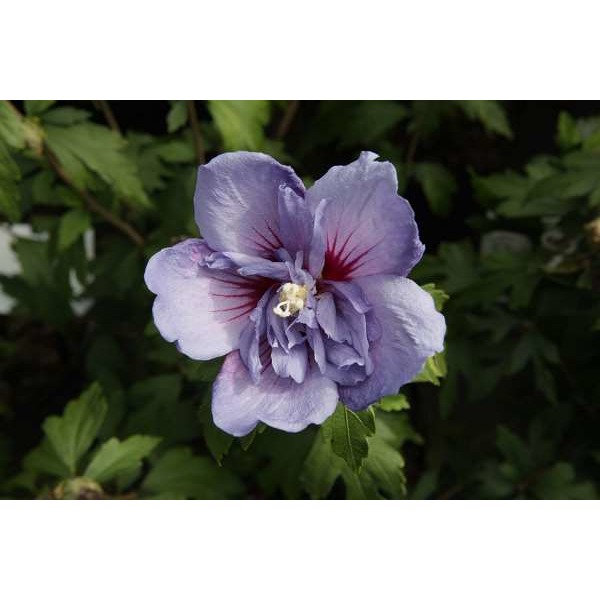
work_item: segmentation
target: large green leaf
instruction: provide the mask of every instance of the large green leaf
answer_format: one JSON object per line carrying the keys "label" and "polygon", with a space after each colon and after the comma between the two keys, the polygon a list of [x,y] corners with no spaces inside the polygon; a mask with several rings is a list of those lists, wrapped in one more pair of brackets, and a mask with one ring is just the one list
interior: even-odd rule
{"label": "large green leaf", "polygon": [[262,150],[265,143],[264,128],[269,120],[270,112],[270,102],[261,100],[254,101],[234,100],[211,100],[207,105],[217,128],[222,136],[224,150]]}
{"label": "large green leaf", "polygon": [[119,134],[105,127],[92,123],[82,122],[66,127],[51,125],[45,125],[46,143],[48,147],[58,159],[64,170],[77,187],[84,188],[89,187],[93,182],[90,172],[95,174],[113,189],[117,197],[135,206],[149,207],[149,200],[144,190],[135,164],[125,153],[126,142]]}
{"label": "large green leaf", "polygon": [[135,435],[121,442],[115,438],[111,438],[100,447],[85,471],[84,477],[92,479],[100,484],[135,471],[140,467],[142,460],[148,456],[161,441],[158,437],[139,435]]}
{"label": "large green leaf", "polygon": [[59,457],[64,463],[72,475],[76,474],[78,462],[92,444],[103,422],[107,409],[107,405],[99,385],[94,384],[77,399],[68,403],[62,416],[52,416],[47,418],[43,424],[43,428],[49,441]]}
{"label": "large green leaf", "polygon": [[432,212],[437,215],[442,216],[447,216],[451,209],[452,196],[457,192],[457,185],[453,175],[448,169],[439,164],[427,162],[423,162],[415,165],[415,175],[422,187]]}
{"label": "large green leaf", "polygon": [[362,464],[368,453],[369,447],[366,439],[375,433],[375,421],[372,409],[355,413],[340,402],[335,412],[322,426],[323,434],[330,443],[334,453],[343,459],[353,471],[359,472]]}
{"label": "large green leaf", "polygon": [[32,115],[36,116],[41,114],[47,111],[56,101],[54,100],[25,100],[24,103],[25,111],[28,115]]}
{"label": "large green leaf", "polygon": [[26,132],[23,121],[19,114],[5,101],[0,101],[0,141],[4,141],[8,145],[14,148],[21,149],[26,145]]}
{"label": "large green leaf", "polygon": [[40,445],[36,447],[27,454],[23,461],[24,470],[27,472],[48,474],[56,477],[63,478],[69,477],[72,473],[58,455],[52,444],[45,438]]}
{"label": "large green leaf", "polygon": [[148,496],[152,498],[185,499],[221,499],[239,496],[243,490],[239,481],[231,472],[217,466],[209,459],[192,455],[191,449],[182,447],[170,449],[157,461],[142,484],[142,491]]}
{"label": "large green leaf", "polygon": [[471,119],[481,122],[488,132],[499,134],[510,139],[513,135],[506,113],[502,105],[498,101],[484,100],[468,100],[466,101],[459,101],[459,104],[467,116]]}
{"label": "large green leaf", "polygon": [[341,477],[346,489],[346,498],[351,499],[401,498],[405,493],[404,461],[399,449],[406,440],[419,441],[404,415],[386,415],[387,419],[377,419],[377,431],[366,440],[368,445],[368,454],[359,473],[354,470],[334,451],[325,431],[315,437],[312,447],[305,461],[301,477],[304,488],[313,499],[324,498],[329,495],[337,479]]}

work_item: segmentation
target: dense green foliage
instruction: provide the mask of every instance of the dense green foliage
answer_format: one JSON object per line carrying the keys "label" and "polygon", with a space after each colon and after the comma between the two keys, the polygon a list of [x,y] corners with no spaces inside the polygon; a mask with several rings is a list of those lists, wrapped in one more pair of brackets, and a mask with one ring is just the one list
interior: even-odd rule
{"label": "dense green foliage", "polygon": [[[106,103],[32,101],[21,103],[0,102],[0,210],[7,223],[30,223],[34,234],[18,230],[12,245],[21,269],[0,276],[0,286],[14,301],[10,315],[0,316],[0,495],[5,498],[595,498],[600,467],[600,382],[596,370],[600,355],[600,117],[576,118],[563,111],[548,133],[556,142],[544,155],[526,156],[519,148],[531,148],[503,104],[491,101],[403,102],[171,101],[161,121],[132,126]],[[447,351],[429,360],[422,374],[396,396],[386,397],[368,411],[354,413],[341,406],[322,427],[291,435],[262,426],[238,441],[215,428],[210,417],[210,390],[221,361],[193,362],[161,338],[151,321],[152,296],[143,283],[144,264],[156,250],[197,234],[192,205],[196,165],[224,150],[261,150],[292,166],[311,183],[331,165],[352,161],[361,149],[373,150],[397,166],[401,193],[413,203],[428,252],[411,276],[431,293],[448,320]]]}

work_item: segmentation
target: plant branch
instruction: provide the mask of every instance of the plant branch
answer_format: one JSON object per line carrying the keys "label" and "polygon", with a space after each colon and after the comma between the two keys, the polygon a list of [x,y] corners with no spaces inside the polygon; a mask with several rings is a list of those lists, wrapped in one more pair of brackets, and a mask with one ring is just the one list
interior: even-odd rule
{"label": "plant branch", "polygon": [[297,113],[299,106],[299,100],[292,100],[287,104],[286,109],[278,126],[276,132],[275,137],[278,139],[283,139],[287,134]]}
{"label": "plant branch", "polygon": [[187,103],[188,113],[192,131],[197,164],[200,165],[205,163],[205,154],[204,143],[194,100],[188,100]]}
{"label": "plant branch", "polygon": [[52,169],[63,182],[79,194],[89,209],[100,216],[114,227],[130,238],[133,243],[140,247],[144,246],[144,240],[140,233],[132,226],[118,217],[100,203],[87,190],[82,189],[75,185],[64,171],[56,158],[46,147],[45,154]]}
{"label": "plant branch", "polygon": [[110,128],[114,131],[121,135],[121,131],[119,125],[111,108],[109,104],[106,100],[94,100],[93,102],[96,107],[102,112],[105,119]]}
{"label": "plant branch", "polygon": [[[79,194],[91,212],[96,213],[117,229],[131,239],[133,243],[140,247],[144,246],[144,240],[140,233],[132,226],[115,215],[100,203],[87,190],[82,189],[75,185],[60,164],[58,160],[44,144],[42,152],[47,159],[50,166],[59,178],[69,187]],[[9,101],[5,101],[10,108],[22,119],[24,115]]]}

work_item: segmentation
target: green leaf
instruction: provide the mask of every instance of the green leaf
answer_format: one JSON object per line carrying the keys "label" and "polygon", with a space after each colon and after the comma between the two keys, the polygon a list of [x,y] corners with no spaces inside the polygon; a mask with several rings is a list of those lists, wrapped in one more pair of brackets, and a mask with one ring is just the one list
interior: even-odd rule
{"label": "green leaf", "polygon": [[19,168],[12,158],[5,144],[0,139],[0,211],[10,220],[14,222],[19,220],[21,216],[20,193],[19,194],[18,183],[21,176]]}
{"label": "green leaf", "polygon": [[29,452],[25,457],[23,461],[24,470],[28,472],[48,474],[60,478],[66,478],[72,475],[72,473],[57,454],[52,444],[45,438],[40,445]]}
{"label": "green leaf", "polygon": [[427,382],[439,386],[440,384],[440,379],[446,376],[447,372],[447,366],[445,358],[445,353],[444,351],[428,357],[421,372],[411,382]]}
{"label": "green leaf", "polygon": [[320,499],[328,496],[337,478],[342,474],[345,465],[344,461],[333,453],[330,442],[326,439],[322,429],[315,437],[313,444],[304,464],[301,476],[301,480],[304,488],[312,499]]}
{"label": "green leaf", "polygon": [[269,121],[270,113],[270,102],[261,100],[257,101],[229,100],[212,100],[208,102],[208,107],[217,128],[222,136],[224,150],[262,150],[265,142],[264,128]]}
{"label": "green leaf", "polygon": [[433,283],[430,283],[420,286],[432,296],[436,310],[441,312],[446,302],[450,297],[445,291],[439,288]]}
{"label": "green leaf", "polygon": [[201,405],[199,411],[199,419],[202,424],[204,440],[210,452],[220,466],[223,459],[227,454],[234,440],[232,436],[224,432],[214,425],[211,412],[210,401],[204,401]]}
{"label": "green leaf", "polygon": [[194,456],[189,448],[171,448],[157,461],[142,484],[142,491],[151,498],[185,499],[225,499],[241,495],[243,489],[238,479],[231,472],[216,466],[208,458]]}
{"label": "green leaf", "polygon": [[48,417],[44,422],[43,428],[49,441],[58,456],[64,463],[72,475],[76,474],[78,462],[94,441],[105,417],[107,405],[99,385],[94,382],[79,398],[68,403],[61,417],[55,416]]}
{"label": "green leaf", "polygon": [[148,207],[150,203],[143,188],[136,166],[125,153],[126,142],[119,134],[105,127],[91,123],[78,123],[68,127],[61,127],[53,125],[46,125],[46,144],[58,159],[66,173],[78,188],[88,188],[93,182],[89,171],[94,173],[113,189],[117,197],[135,206]]}
{"label": "green leaf", "polygon": [[183,100],[177,100],[175,101],[171,101],[171,107],[167,116],[167,129],[168,133],[173,133],[187,123],[188,117],[187,103]]}
{"label": "green leaf", "polygon": [[111,438],[100,447],[85,471],[84,477],[92,479],[100,484],[129,473],[133,472],[141,466],[141,461],[148,456],[161,441],[158,437],[139,435],[134,435],[123,441]]}
{"label": "green leaf", "polygon": [[389,498],[401,498],[405,493],[404,460],[400,452],[387,442],[380,435],[369,439],[369,454],[358,477],[345,477],[348,499],[367,499],[380,497],[379,491],[384,491]]}
{"label": "green leaf", "polygon": [[54,100],[25,100],[24,103],[25,111],[27,115],[39,115],[45,112],[51,106],[57,101]]}
{"label": "green leaf", "polygon": [[578,145],[582,142],[582,138],[577,126],[575,119],[569,114],[563,111],[559,115],[557,131],[557,141],[560,147],[564,149],[569,149]]}
{"label": "green leaf", "polygon": [[58,247],[59,251],[64,251],[70,246],[91,227],[91,218],[89,213],[85,210],[76,208],[65,213],[60,220],[58,232]]}
{"label": "green leaf", "polygon": [[361,101],[351,108],[341,131],[342,135],[339,145],[344,148],[353,146],[370,147],[390,133],[400,122],[408,117],[409,113],[408,109],[396,101],[377,100],[373,101]]}
{"label": "green leaf", "polygon": [[441,216],[447,216],[451,209],[451,205],[452,196],[457,192],[457,184],[451,172],[440,164],[424,162],[415,165],[415,176],[423,188],[424,193],[431,209],[434,214]]}
{"label": "green leaf", "polygon": [[368,453],[369,447],[366,439],[375,433],[375,426],[374,413],[372,409],[356,413],[347,408],[340,402],[333,415],[322,425],[323,433],[330,442],[334,453],[342,458],[354,472],[359,472],[362,464]]}
{"label": "green leaf", "polygon": [[350,499],[375,499],[384,497],[399,498],[405,494],[404,460],[398,449],[406,440],[414,438],[414,434],[403,415],[384,415],[391,418],[390,423],[378,418],[376,432],[366,440],[368,444],[368,454],[359,473],[352,469],[333,449],[326,432],[323,428],[315,438],[305,461],[301,476],[302,485],[312,498],[324,498],[329,495],[336,480],[341,476],[346,488],[346,496]]}
{"label": "green leaf", "polygon": [[582,482],[577,482],[575,470],[571,464],[564,462],[560,462],[542,472],[533,485],[533,492],[538,498],[545,499],[596,499],[596,492],[594,484],[588,481]]}
{"label": "green leaf", "polygon": [[8,145],[17,149],[22,149],[26,144],[26,133],[23,120],[19,114],[13,110],[7,101],[0,101],[0,141],[4,141]]}
{"label": "green leaf", "polygon": [[396,412],[409,409],[410,407],[408,400],[404,394],[398,394],[396,395],[390,395],[382,397],[377,404],[378,408],[386,412]]}
{"label": "green leaf", "polygon": [[497,436],[496,443],[498,448],[508,462],[516,468],[520,474],[525,474],[533,467],[529,450],[522,440],[507,428],[501,425],[497,429]]}
{"label": "green leaf", "polygon": [[51,125],[64,126],[72,125],[86,121],[91,117],[91,112],[80,109],[67,106],[63,107],[54,108],[43,114],[41,118],[43,123]]}
{"label": "green leaf", "polygon": [[487,131],[491,133],[496,133],[512,140],[513,134],[504,109],[500,102],[489,100],[469,100],[467,101],[459,101],[459,104],[468,118],[481,122]]}

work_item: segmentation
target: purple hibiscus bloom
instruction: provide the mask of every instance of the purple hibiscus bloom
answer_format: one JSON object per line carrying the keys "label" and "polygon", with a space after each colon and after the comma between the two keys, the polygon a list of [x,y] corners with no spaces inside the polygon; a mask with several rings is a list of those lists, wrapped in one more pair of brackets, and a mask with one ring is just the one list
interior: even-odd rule
{"label": "purple hibiscus bloom", "polygon": [[192,359],[205,360],[227,355],[213,388],[212,411],[215,424],[232,435],[245,436],[260,422],[292,433],[312,424],[320,424],[333,413],[339,400],[353,410],[363,410],[384,395],[395,393],[419,373],[428,357],[442,350],[446,323],[427,292],[405,277],[424,252],[411,206],[397,194],[396,169],[388,162],[376,162],[377,154],[366,152],[348,166],[334,166],[308,190],[292,169],[261,153],[237,152],[222,154],[199,168],[194,203],[196,221],[204,239],[190,239],[156,253],[147,264],[145,279],[148,288],[157,295],[153,308],[154,322],[163,337]]}

